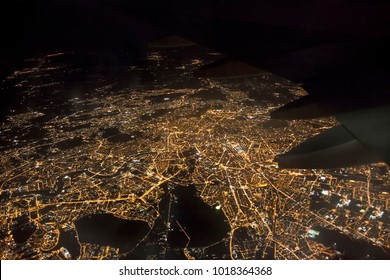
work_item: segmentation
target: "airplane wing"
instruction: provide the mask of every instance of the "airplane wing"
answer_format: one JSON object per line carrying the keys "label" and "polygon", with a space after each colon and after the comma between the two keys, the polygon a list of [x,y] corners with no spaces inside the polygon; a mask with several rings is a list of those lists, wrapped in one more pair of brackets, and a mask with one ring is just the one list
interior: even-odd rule
{"label": "airplane wing", "polygon": [[[381,161],[390,162],[390,86],[389,53],[390,45],[387,40],[390,35],[390,4],[383,0],[358,1],[346,0],[327,1],[317,0],[290,1],[286,0],[259,0],[225,1],[219,0],[185,1],[174,0],[160,1],[132,1],[131,9],[121,2],[122,7],[126,7],[141,18],[164,27],[174,33],[225,54],[234,60],[208,66],[199,70],[198,75],[213,77],[252,75],[258,73],[253,66],[260,68],[301,84],[309,95],[285,105],[272,113],[270,117],[281,119],[296,119],[313,118],[334,115],[343,124],[310,139],[283,155],[278,156],[276,160],[281,168],[337,168]],[[238,73],[235,69],[242,69],[245,63],[246,71]],[[243,63],[237,68],[237,61]],[[221,68],[229,69],[221,72]]]}

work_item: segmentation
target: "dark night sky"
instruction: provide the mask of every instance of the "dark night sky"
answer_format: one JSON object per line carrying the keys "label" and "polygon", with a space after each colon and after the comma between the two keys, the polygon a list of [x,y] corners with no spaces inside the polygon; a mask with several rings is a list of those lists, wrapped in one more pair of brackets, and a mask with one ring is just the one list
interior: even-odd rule
{"label": "dark night sky", "polygon": [[325,1],[321,0],[300,0],[296,1],[276,0],[264,0],[260,1],[250,0],[241,1],[235,0],[208,0],[188,1],[166,0],[130,0],[38,0],[34,1],[20,0],[1,3],[2,49],[2,54],[39,52],[45,49],[58,49],[109,48],[117,50],[125,49],[130,45],[149,40],[158,34],[156,28],[134,18],[135,13],[146,19],[162,22],[179,17],[189,17],[198,18],[204,21],[216,18],[245,22],[249,22],[318,30],[323,30],[354,33],[360,36],[367,33],[373,36],[383,35],[390,17],[386,12],[390,6],[383,0],[360,1],[344,0]]}
{"label": "dark night sky", "polygon": [[[1,3],[0,21],[2,32],[0,56],[3,66],[0,73],[1,78],[23,59],[44,53],[60,51],[74,51],[83,53],[93,51],[114,53],[121,60],[132,63],[142,56],[145,43],[166,33],[176,33],[228,55],[256,65],[292,80],[304,81],[309,73],[315,75],[319,63],[321,72],[327,62],[333,63],[349,63],[349,59],[356,61],[358,56],[362,57],[365,63],[390,60],[384,43],[389,34],[390,4],[383,0],[335,0],[331,1],[317,0],[300,0],[296,1],[276,0],[201,0],[195,1],[161,0],[18,0]],[[320,46],[319,51],[316,55],[324,61],[317,62],[310,53],[295,53],[303,49]],[[288,57],[287,63],[283,55],[293,53],[293,57]],[[330,50],[325,46],[334,45]],[[308,62],[303,61],[308,58]]]}
{"label": "dark night sky", "polygon": [[135,19],[127,12],[111,4],[103,3],[105,1],[91,0],[78,1],[74,0],[40,0],[34,1],[16,0],[1,4],[0,20],[2,37],[1,41],[0,56],[3,65],[0,76],[5,75],[24,59],[51,52],[64,51],[88,52],[93,51],[108,52],[113,53],[127,60],[135,60],[142,55],[142,46],[148,41],[162,34],[157,27]]}

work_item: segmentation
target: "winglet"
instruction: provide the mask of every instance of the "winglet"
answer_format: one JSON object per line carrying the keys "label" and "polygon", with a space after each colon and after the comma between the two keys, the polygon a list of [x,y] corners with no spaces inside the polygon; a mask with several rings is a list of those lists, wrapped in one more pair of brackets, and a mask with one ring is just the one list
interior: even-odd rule
{"label": "winglet", "polygon": [[179,36],[175,35],[167,35],[169,36],[164,36],[154,40],[148,43],[147,46],[151,48],[175,48],[191,46],[195,45],[195,43]]}
{"label": "winglet", "polygon": [[300,119],[309,119],[313,118],[326,117],[330,116],[334,114],[334,112],[326,107],[327,106],[322,106],[318,103],[309,95],[300,98],[295,100],[277,109],[271,113],[271,118],[276,119],[283,119],[287,120]]}
{"label": "winglet", "polygon": [[238,60],[222,59],[207,65],[198,69],[194,74],[197,77],[207,78],[222,79],[237,78],[244,77],[257,76],[265,73],[264,71],[258,68]]}

